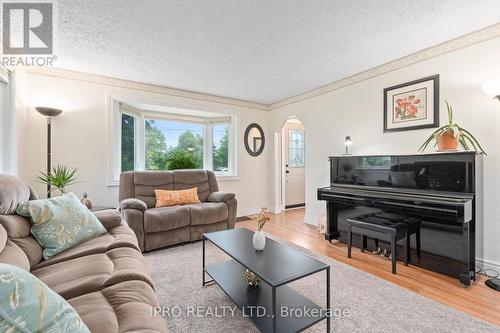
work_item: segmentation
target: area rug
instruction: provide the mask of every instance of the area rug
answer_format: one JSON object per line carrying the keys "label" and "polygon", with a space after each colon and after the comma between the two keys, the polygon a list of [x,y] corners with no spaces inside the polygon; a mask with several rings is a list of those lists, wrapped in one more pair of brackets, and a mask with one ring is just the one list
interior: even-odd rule
{"label": "area rug", "polygon": [[[499,332],[500,328],[441,304],[348,265],[313,252],[281,239],[271,237],[280,242],[293,247],[331,266],[331,305],[333,312],[331,323],[332,332]],[[240,309],[234,309],[234,304],[215,283],[202,287],[202,242],[197,242],[145,254],[146,263],[154,282],[162,312],[171,333],[198,332],[209,333],[258,332],[249,319],[244,317]],[[294,282],[289,285],[321,306],[325,306],[325,276],[324,272]],[[229,259],[226,255],[207,241],[206,255],[207,264]],[[309,328],[304,332],[326,332],[326,320]]]}

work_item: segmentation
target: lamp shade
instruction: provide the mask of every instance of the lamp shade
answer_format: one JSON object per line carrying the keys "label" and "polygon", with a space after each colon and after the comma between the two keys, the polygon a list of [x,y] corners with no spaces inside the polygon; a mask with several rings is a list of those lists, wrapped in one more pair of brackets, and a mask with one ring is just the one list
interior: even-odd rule
{"label": "lamp shade", "polygon": [[62,110],[49,107],[35,107],[35,108],[38,112],[44,116],[49,117],[53,117],[57,116],[63,112]]}
{"label": "lamp shade", "polygon": [[345,145],[348,146],[352,145],[353,142],[350,136],[346,136],[345,139]]}
{"label": "lamp shade", "polygon": [[500,78],[486,82],[482,84],[482,88],[485,93],[493,97],[499,97],[500,95]]}

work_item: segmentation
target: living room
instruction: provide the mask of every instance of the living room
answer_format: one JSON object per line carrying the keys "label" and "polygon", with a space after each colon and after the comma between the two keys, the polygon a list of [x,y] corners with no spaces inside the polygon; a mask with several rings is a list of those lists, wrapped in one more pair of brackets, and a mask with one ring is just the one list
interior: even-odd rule
{"label": "living room", "polygon": [[[2,1],[2,61],[0,68],[0,276],[1,307],[0,332],[80,331],[85,332],[278,332],[347,330],[358,331],[499,331],[500,235],[498,197],[500,158],[497,148],[500,120],[500,4],[496,1],[449,1],[332,1],[266,2],[220,1],[150,2]],[[293,187],[299,199],[287,202]],[[300,174],[299,189],[289,185]],[[58,229],[47,236],[44,226]]]}

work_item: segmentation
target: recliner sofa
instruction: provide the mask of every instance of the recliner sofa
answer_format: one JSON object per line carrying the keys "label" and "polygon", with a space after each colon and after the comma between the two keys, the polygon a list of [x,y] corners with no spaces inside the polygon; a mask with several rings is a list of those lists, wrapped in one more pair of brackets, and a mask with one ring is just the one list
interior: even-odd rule
{"label": "recliner sofa", "polygon": [[31,222],[26,218],[15,213],[18,203],[38,198],[37,193],[24,181],[14,176],[0,175],[0,263],[11,264],[31,272],[49,287],[68,301],[76,310],[89,329],[93,332],[105,333],[146,332],[167,332],[164,320],[161,316],[152,316],[152,307],[158,305],[152,282],[148,274],[134,233],[121,219],[120,213],[116,210],[107,210],[94,213],[107,230],[105,234],[79,244],[46,260],[41,259],[43,249],[31,233]]}
{"label": "recliner sofa", "polygon": [[[202,170],[176,170],[174,171],[143,171],[125,172],[121,174],[119,191],[120,209],[123,218],[136,234],[141,250],[148,251],[176,244],[193,241],[200,240],[203,233],[225,230],[234,228],[236,217],[237,201],[233,193],[219,192],[216,176],[212,171]],[[179,205],[168,207],[155,208],[156,202],[155,189],[170,190],[181,190],[197,187],[198,196],[201,202],[194,204]]]}

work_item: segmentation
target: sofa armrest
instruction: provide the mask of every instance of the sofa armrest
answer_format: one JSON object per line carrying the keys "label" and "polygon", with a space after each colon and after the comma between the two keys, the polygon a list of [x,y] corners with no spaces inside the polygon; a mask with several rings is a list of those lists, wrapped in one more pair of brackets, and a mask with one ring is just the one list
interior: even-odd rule
{"label": "sofa armrest", "polygon": [[120,214],[118,210],[114,209],[108,209],[100,211],[94,212],[94,214],[106,229],[108,230],[111,228],[121,225],[122,221],[121,215]]}
{"label": "sofa armrest", "polygon": [[234,198],[235,198],[235,194],[234,193],[222,192],[214,192],[210,193],[207,200],[210,202],[225,202]]}
{"label": "sofa armrest", "polygon": [[134,198],[129,198],[122,200],[120,203],[120,210],[122,211],[126,209],[130,209],[139,210],[143,212],[147,210],[147,205],[141,200]]}
{"label": "sofa armrest", "polygon": [[127,224],[134,232],[137,238],[139,247],[141,251],[144,251],[144,213],[147,209],[147,205],[141,200],[134,198],[128,198],[120,201],[120,211],[123,219]]}

